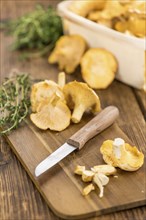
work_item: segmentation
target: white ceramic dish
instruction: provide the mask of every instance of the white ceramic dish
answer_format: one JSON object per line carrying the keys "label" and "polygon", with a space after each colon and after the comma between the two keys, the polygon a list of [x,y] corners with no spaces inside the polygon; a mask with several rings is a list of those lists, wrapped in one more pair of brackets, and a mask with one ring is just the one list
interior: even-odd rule
{"label": "white ceramic dish", "polygon": [[75,14],[68,9],[69,4],[73,1],[64,1],[58,4],[58,10],[59,14],[62,18],[64,29],[64,34],[78,34],[84,37],[88,43],[89,47],[97,47],[104,48],[112,52],[118,60],[119,66],[118,72],[116,78],[121,81],[129,85],[139,89],[143,89],[145,84],[146,70],[146,60],[145,56],[146,52],[146,39],[142,39],[132,36],[127,35],[116,31],[104,26],[91,21],[85,18]]}

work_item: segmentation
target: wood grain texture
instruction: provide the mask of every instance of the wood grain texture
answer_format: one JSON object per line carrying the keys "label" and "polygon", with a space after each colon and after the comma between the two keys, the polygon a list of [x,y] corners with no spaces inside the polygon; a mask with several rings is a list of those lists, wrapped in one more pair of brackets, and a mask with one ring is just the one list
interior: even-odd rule
{"label": "wood grain texture", "polygon": [[[0,167],[0,219],[5,220],[21,219],[32,220],[36,219],[41,220],[59,220],[59,218],[50,210],[25,171],[17,159],[11,151],[8,145],[3,141],[1,141],[0,150],[0,157],[2,165]],[[135,94],[131,88],[119,82],[115,81],[107,90],[101,91],[97,91],[102,101],[102,107],[109,105],[116,105],[120,111],[120,116],[117,122],[122,129],[135,144],[144,152],[146,151],[145,142],[145,122],[141,111],[141,107],[137,101]],[[45,78],[57,80],[57,70],[56,66],[50,66],[47,62],[47,58],[33,60],[25,62],[20,62],[18,58],[20,54],[16,52],[10,53],[9,46],[12,41],[11,37],[6,37],[2,31],[0,34],[0,49],[1,53],[0,64],[0,81],[6,76],[7,76],[12,68],[17,68],[23,71],[28,71],[36,79]],[[29,1],[30,0],[22,1],[7,0],[5,1],[1,1],[0,7],[1,7],[0,15],[2,20],[18,17],[28,11],[32,10],[36,2],[40,2],[45,5],[51,4],[55,4],[60,1],[53,0],[43,1]],[[135,208],[93,218],[89,220],[142,220],[146,219],[146,207]],[[80,72],[78,69],[75,74],[68,76],[68,81],[77,78],[79,81],[81,78]],[[140,91],[140,96],[145,97],[144,93]],[[146,99],[141,98],[143,104]]]}
{"label": "wood grain texture", "polygon": [[87,123],[89,119],[84,117],[84,121],[74,126],[72,125],[67,129],[59,133],[48,131],[41,131],[34,126],[28,118],[26,125],[25,124],[15,131],[6,137],[16,155],[28,173],[34,183],[46,201],[49,206],[57,216],[67,219],[78,219],[106,214],[112,212],[143,205],[146,205],[146,200],[145,181],[144,183],[145,175],[145,168],[144,166],[136,172],[126,172],[119,170],[117,171],[118,178],[111,177],[110,183],[105,189],[105,196],[100,200],[98,196],[98,189],[87,197],[83,197],[81,193],[82,189],[85,185],[79,178],[74,175],[74,170],[77,165],[85,165],[88,169],[93,166],[102,164],[104,163],[100,152],[100,147],[103,142],[108,139],[112,140],[117,137],[122,137],[128,144],[130,141],[116,125],[112,125],[103,132],[86,143],[83,149],[72,154],[67,157],[61,162],[39,178],[35,178],[34,172],[37,165],[51,153],[60,146],[68,139],[70,135],[78,131],[80,127]]}
{"label": "wood grain texture", "polygon": [[95,136],[100,133],[104,130],[109,127],[115,122],[119,115],[119,110],[114,106],[108,106],[101,111],[92,119],[84,126],[78,131],[70,137],[67,141],[67,143],[72,145],[79,149],[80,150],[85,144],[88,141]]}
{"label": "wood grain texture", "polygon": [[138,90],[134,90],[134,93],[136,97],[138,103],[144,116],[144,117],[146,121],[146,92],[145,92]]}

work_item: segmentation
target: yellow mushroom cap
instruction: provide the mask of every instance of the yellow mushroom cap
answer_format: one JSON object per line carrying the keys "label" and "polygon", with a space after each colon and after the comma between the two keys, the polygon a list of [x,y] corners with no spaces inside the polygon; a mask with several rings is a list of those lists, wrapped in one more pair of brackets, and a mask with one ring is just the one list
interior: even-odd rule
{"label": "yellow mushroom cap", "polygon": [[125,13],[125,9],[126,10],[124,6],[117,1],[107,1],[106,5],[105,6],[104,11],[103,9],[100,13],[100,16],[101,18],[108,19],[108,20],[112,19],[116,17],[118,17]]}
{"label": "yellow mushroom cap", "polygon": [[49,103],[43,106],[39,112],[31,114],[30,117],[32,122],[39,128],[45,130],[49,128],[51,130],[57,131],[61,131],[68,127],[70,123],[71,115],[71,113],[69,109],[65,103],[56,95]]}
{"label": "yellow mushroom cap", "polygon": [[[101,154],[102,153],[104,161],[108,164],[109,164],[115,167],[118,167],[124,170],[129,171],[134,171],[138,169],[143,165],[144,161],[144,157],[143,153],[138,150],[135,146],[133,147],[127,143],[123,144],[124,145],[119,145],[119,147],[115,148],[114,143],[115,142],[111,140],[108,140],[104,141],[100,149]],[[117,151],[118,149],[118,153]]]}
{"label": "yellow mushroom cap", "polygon": [[78,0],[74,0],[69,6],[69,10],[70,10],[76,14],[80,15],[81,16],[86,17],[90,11],[97,9],[99,10],[103,9],[107,0],[98,1],[92,0],[88,1]]}
{"label": "yellow mushroom cap", "polygon": [[37,112],[38,111],[37,109],[40,104],[41,103],[45,101],[45,103],[49,102],[52,97],[56,92],[57,94],[63,101],[64,97],[63,93],[62,91],[58,84],[53,81],[49,80],[44,80],[46,81],[43,81],[36,83],[32,86],[30,98],[31,102],[31,107],[33,112]]}
{"label": "yellow mushroom cap", "polygon": [[87,45],[85,40],[82,36],[78,35],[66,35],[61,37],[60,37],[56,44],[55,48],[52,52],[48,59],[48,62],[51,64],[58,63],[59,65],[59,69],[61,70],[65,70],[66,73],[73,73],[78,65],[79,65],[81,58],[86,49]]}
{"label": "yellow mushroom cap", "polygon": [[127,8],[129,12],[134,13],[136,13],[138,15],[145,15],[146,17],[146,4],[145,0],[140,0],[142,1],[134,1],[130,4],[129,5]]}
{"label": "yellow mushroom cap", "polygon": [[141,18],[139,18],[139,17],[135,15],[131,15],[128,22],[128,30],[133,34],[138,37],[145,37],[146,35],[146,17],[145,19]]}
{"label": "yellow mushroom cap", "polygon": [[83,113],[87,110],[91,109],[93,111],[91,112],[96,112],[100,111],[100,101],[98,96],[91,88],[90,89],[86,83],[85,83],[74,81],[65,85],[63,89],[63,92],[65,96],[65,98],[70,109],[73,109],[72,117],[72,121],[75,123],[77,123],[81,120]]}
{"label": "yellow mushroom cap", "polygon": [[84,80],[91,88],[98,89],[102,89],[106,88],[111,84],[115,77],[115,74],[117,70],[117,62],[113,54],[106,50],[101,48],[91,48],[85,53],[81,60],[81,70],[82,76]]}

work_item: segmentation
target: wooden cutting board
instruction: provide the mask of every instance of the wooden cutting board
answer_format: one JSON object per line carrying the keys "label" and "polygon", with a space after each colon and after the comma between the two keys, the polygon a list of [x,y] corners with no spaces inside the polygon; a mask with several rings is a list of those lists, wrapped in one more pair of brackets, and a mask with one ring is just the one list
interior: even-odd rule
{"label": "wooden cutting board", "polygon": [[74,169],[76,165],[85,165],[87,169],[95,165],[105,164],[99,150],[102,142],[108,139],[113,139],[117,137],[123,138],[127,142],[131,142],[116,124],[113,125],[97,136],[89,141],[81,151],[74,152],[38,179],[35,177],[34,173],[35,167],[53,151],[63,144],[66,140],[88,122],[94,116],[90,115],[86,115],[80,124],[72,124],[65,130],[59,133],[51,131],[41,131],[33,125],[28,118],[23,125],[6,137],[16,155],[24,167],[39,191],[46,201],[49,207],[53,210],[56,215],[66,219],[77,219],[100,215],[120,210],[128,209],[146,204],[145,179],[146,179],[145,168],[144,166],[135,172],[128,172],[118,169],[117,175],[119,178],[111,177],[109,182],[105,189],[103,198],[98,198],[99,190],[97,189],[85,197],[81,195],[82,188],[88,184],[81,182],[81,177],[74,174]]}

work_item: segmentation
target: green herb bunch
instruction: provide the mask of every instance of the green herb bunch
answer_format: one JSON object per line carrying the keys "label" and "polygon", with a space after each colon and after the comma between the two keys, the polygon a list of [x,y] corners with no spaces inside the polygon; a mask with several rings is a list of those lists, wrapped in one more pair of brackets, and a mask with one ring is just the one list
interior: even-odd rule
{"label": "green herb bunch", "polygon": [[28,114],[29,113],[30,105],[30,95],[31,81],[29,75],[25,73],[20,73],[22,74],[16,74],[9,78],[6,78],[5,80],[0,87],[0,126],[2,130],[0,133],[4,134],[18,127],[18,126],[24,119]]}
{"label": "green herb bunch", "polygon": [[34,11],[31,12],[21,17],[16,20],[10,21],[7,24],[7,33],[13,35],[15,39],[13,45],[12,43],[12,48],[13,50],[24,49],[35,49],[35,51],[39,51],[41,56],[42,55],[54,48],[56,42],[63,33],[61,18],[57,15],[56,11],[50,6],[46,9],[42,6],[41,5],[37,5]]}

